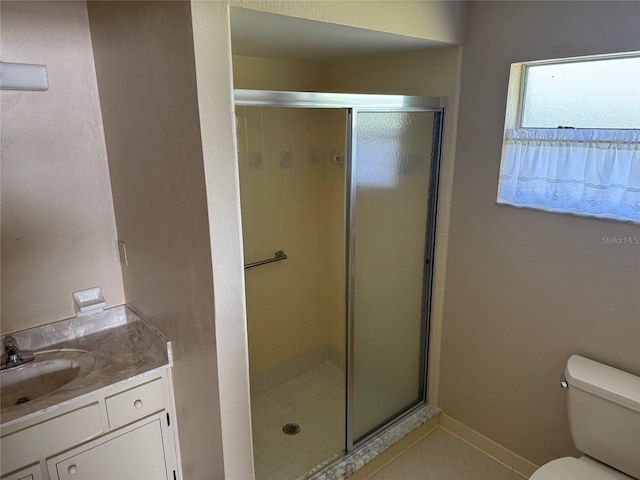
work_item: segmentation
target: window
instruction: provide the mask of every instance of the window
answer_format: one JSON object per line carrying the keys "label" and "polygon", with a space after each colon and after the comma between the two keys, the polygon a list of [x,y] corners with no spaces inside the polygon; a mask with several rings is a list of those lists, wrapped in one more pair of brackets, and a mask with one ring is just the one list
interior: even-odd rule
{"label": "window", "polygon": [[640,53],[518,64],[512,64],[498,196],[498,203],[568,213],[596,216],[640,223]]}
{"label": "window", "polygon": [[521,128],[556,128],[560,126],[593,129],[640,129],[640,57],[624,57],[557,63],[549,63],[526,65],[522,109]]}

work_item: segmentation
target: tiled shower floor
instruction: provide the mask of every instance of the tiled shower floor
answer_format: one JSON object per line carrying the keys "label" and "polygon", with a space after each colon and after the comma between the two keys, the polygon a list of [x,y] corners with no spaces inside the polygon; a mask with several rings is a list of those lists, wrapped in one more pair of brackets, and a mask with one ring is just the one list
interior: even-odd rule
{"label": "tiled shower floor", "polygon": [[[253,439],[256,480],[295,480],[325,461],[341,454],[344,447],[344,420],[345,416],[344,381],[344,372],[332,364],[327,362],[308,371],[302,375],[252,399],[252,415]],[[282,425],[292,422],[301,425],[300,434],[289,436],[282,433]]]}

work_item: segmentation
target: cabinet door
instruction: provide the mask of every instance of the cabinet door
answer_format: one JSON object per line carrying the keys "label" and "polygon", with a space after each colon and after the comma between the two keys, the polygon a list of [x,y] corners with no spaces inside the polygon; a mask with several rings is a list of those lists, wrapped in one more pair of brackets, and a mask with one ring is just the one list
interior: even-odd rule
{"label": "cabinet door", "polygon": [[2,477],[1,476],[1,480],[42,480],[42,473],[40,463],[32,466]]}
{"label": "cabinet door", "polygon": [[72,451],[54,460],[55,464],[55,471],[50,467],[51,479],[71,480],[166,480],[168,475],[163,444],[162,426],[159,418],[109,440],[81,451]]}
{"label": "cabinet door", "polygon": [[104,430],[101,420],[99,403],[94,401],[62,414],[53,417],[24,428],[20,428],[8,434],[3,434],[0,443],[0,473],[11,472],[32,464],[40,458],[46,458],[85,442],[102,434]]}

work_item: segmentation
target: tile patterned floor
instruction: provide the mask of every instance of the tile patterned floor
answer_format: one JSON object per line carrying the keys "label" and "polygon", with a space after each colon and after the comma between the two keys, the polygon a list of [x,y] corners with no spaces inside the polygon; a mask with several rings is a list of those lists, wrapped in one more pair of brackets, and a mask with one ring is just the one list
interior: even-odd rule
{"label": "tile patterned floor", "polygon": [[437,429],[377,473],[367,476],[367,480],[524,480],[521,476],[500,464],[478,450],[438,427]]}
{"label": "tile patterned floor", "polygon": [[[327,362],[306,372],[302,375],[252,399],[252,421],[256,480],[295,480],[326,460],[342,453],[344,442],[344,407],[344,373],[334,365]],[[291,422],[301,424],[301,433],[291,436],[285,435],[282,431],[282,425]]]}

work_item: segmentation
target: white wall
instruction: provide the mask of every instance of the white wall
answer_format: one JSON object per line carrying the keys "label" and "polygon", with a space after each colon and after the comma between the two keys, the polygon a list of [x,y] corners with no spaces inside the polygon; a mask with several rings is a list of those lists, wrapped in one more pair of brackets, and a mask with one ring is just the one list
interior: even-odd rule
{"label": "white wall", "polygon": [[566,392],[557,384],[569,355],[576,353],[640,375],[640,248],[636,245],[603,245],[602,237],[640,237],[640,228],[627,224],[495,205],[497,188],[510,63],[516,62],[626,51],[640,49],[640,4],[636,2],[471,2],[467,37],[463,56],[461,93],[446,280],[440,402],[444,412],[538,465],[558,456],[574,454],[566,414]]}

